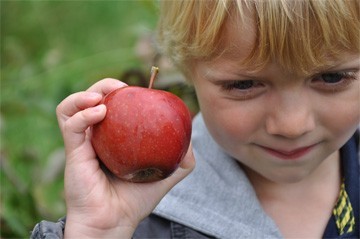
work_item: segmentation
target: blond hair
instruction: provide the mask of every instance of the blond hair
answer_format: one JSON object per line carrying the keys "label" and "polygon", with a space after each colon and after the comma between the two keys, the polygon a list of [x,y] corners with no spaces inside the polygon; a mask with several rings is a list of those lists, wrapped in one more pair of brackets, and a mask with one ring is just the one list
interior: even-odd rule
{"label": "blond hair", "polygon": [[286,69],[298,73],[305,73],[314,68],[326,65],[330,58],[335,59],[346,52],[355,53],[360,53],[360,33],[359,0],[216,0],[164,0],[161,5],[161,11],[158,29],[158,40],[161,52],[172,60],[181,70],[186,71],[193,60],[208,60],[220,55],[226,48],[221,43],[226,21],[233,15],[234,10],[240,23],[246,20],[243,16],[244,11],[250,10],[254,17],[256,24],[256,41],[250,54],[242,65],[255,69],[259,69],[274,60]]}

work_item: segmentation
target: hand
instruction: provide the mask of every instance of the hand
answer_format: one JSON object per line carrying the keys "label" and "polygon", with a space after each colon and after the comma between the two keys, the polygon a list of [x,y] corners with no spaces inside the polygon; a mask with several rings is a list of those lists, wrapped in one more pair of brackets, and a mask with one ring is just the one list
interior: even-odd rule
{"label": "hand", "polygon": [[96,83],[86,91],[72,94],[61,102],[57,108],[57,117],[64,141],[66,155],[65,178],[65,197],[67,208],[67,221],[65,231],[65,237],[84,238],[98,238],[115,237],[130,238],[141,220],[149,215],[165,194],[178,182],[188,175],[194,167],[195,163],[191,147],[180,166],[173,175],[161,181],[150,183],[134,183],[126,182],[104,172],[101,168],[90,140],[91,134],[89,127],[101,121],[105,117],[106,111],[105,105],[99,104],[102,98],[108,93],[115,89],[126,86],[126,84],[114,79],[105,79]]}

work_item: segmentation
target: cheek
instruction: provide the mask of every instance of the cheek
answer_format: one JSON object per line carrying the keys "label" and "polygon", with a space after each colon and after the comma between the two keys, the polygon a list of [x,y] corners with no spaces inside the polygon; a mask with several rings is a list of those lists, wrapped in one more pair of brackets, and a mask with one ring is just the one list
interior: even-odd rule
{"label": "cheek", "polygon": [[231,147],[234,147],[240,143],[244,143],[249,142],[259,128],[262,123],[262,113],[252,104],[247,103],[245,104],[239,101],[232,101],[217,96],[213,94],[198,92],[200,108],[206,125],[211,134],[218,144],[227,149]]}
{"label": "cheek", "polygon": [[326,104],[319,105],[319,109],[321,109],[319,115],[320,124],[325,128],[326,128],[329,136],[344,144],[348,138],[353,134],[358,127],[360,123],[360,97],[359,99],[360,92],[357,90],[350,94],[343,97],[335,97],[327,100]]}

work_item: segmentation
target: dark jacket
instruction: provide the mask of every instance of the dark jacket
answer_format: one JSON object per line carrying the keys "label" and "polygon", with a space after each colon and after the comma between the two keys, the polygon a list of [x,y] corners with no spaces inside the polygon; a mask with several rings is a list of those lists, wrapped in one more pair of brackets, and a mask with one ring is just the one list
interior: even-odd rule
{"label": "dark jacket", "polygon": [[[140,223],[134,234],[132,238],[136,239],[151,238],[167,238],[172,239],[185,238],[198,238],[198,239],[215,238],[196,231],[190,228],[172,221],[162,218],[154,214],[151,214]],[[64,217],[57,222],[53,222],[43,221],[41,223],[37,224],[32,233],[31,238],[42,239],[59,239],[63,238],[64,230],[66,222],[66,218]]]}

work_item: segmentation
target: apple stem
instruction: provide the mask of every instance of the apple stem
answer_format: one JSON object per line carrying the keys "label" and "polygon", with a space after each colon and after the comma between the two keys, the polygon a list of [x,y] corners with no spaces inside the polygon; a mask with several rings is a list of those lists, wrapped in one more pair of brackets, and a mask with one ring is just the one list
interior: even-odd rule
{"label": "apple stem", "polygon": [[151,71],[151,75],[150,79],[149,86],[148,88],[150,89],[152,88],[156,77],[158,73],[159,69],[158,67],[152,66]]}

